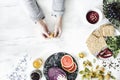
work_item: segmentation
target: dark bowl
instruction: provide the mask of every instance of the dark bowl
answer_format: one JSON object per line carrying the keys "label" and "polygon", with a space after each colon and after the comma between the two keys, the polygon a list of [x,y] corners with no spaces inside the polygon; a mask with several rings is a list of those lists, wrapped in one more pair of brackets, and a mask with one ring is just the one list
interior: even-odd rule
{"label": "dark bowl", "polygon": [[75,72],[71,73],[70,73],[66,71],[62,68],[60,60],[61,60],[62,56],[66,55],[70,55],[71,56],[70,54],[62,52],[58,52],[60,53],[56,53],[47,58],[47,60],[46,60],[44,65],[43,72],[46,78],[46,80],[50,80],[48,74],[48,70],[53,67],[58,67],[63,70],[66,74],[67,76],[67,80],[75,80],[78,74],[78,65],[75,59],[72,57],[77,66],[77,68]]}

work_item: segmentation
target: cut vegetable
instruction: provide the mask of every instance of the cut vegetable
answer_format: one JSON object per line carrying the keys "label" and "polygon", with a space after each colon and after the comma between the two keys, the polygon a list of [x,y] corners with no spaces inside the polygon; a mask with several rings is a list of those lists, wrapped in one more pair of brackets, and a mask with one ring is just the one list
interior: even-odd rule
{"label": "cut vegetable", "polygon": [[62,76],[66,77],[66,73],[61,69],[57,67],[53,67],[49,69],[48,72],[49,80],[59,80],[57,78],[59,77],[57,76]]}
{"label": "cut vegetable", "polygon": [[99,52],[97,56],[98,57],[104,58],[108,58],[112,56],[113,55],[112,51],[108,48],[105,48],[105,49]]}

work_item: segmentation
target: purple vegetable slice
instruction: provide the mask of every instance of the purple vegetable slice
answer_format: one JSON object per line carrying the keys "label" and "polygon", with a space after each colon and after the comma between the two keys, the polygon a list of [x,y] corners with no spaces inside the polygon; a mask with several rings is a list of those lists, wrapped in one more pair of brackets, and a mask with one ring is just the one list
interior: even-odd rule
{"label": "purple vegetable slice", "polygon": [[66,78],[66,73],[61,69],[57,67],[53,67],[49,69],[48,72],[49,80],[57,80],[57,77],[61,75],[61,76],[65,76]]}

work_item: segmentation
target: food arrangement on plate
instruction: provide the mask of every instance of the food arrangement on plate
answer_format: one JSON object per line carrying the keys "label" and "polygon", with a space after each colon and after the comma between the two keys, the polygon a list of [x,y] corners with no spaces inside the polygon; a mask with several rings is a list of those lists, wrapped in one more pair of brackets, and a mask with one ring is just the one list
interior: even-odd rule
{"label": "food arrangement on plate", "polygon": [[115,30],[112,24],[106,24],[102,25],[97,29],[92,32],[88,38],[86,42],[87,46],[91,53],[97,57],[102,58],[108,58],[112,56],[115,58],[117,57],[117,56],[120,52],[120,36],[118,35],[119,36],[115,36]]}
{"label": "food arrangement on plate", "polygon": [[[75,80],[77,76],[78,72],[78,65],[76,61],[71,55],[67,53],[59,52],[60,53],[56,53],[50,56],[45,62],[43,72],[46,78],[46,80],[59,80],[58,77],[61,76],[64,78],[66,79],[64,80]],[[62,80],[64,79],[59,79]]]}
{"label": "food arrangement on plate", "polygon": [[[97,29],[92,32],[88,38],[86,42],[87,44],[87,46],[91,53],[98,57],[104,57],[102,58],[106,57],[107,59],[107,54],[103,56],[99,53],[101,50],[107,48],[107,45],[105,41],[104,36],[106,37],[107,36],[113,36],[114,34],[115,29],[114,28],[113,26],[109,24],[104,24],[106,25],[101,25],[100,28]],[[112,55],[108,55],[108,57],[110,56]]]}

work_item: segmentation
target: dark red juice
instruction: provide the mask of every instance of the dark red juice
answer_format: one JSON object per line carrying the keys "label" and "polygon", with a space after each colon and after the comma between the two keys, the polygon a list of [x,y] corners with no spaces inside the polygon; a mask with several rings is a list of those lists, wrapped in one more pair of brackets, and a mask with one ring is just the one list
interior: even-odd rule
{"label": "dark red juice", "polygon": [[93,11],[89,11],[86,16],[88,22],[92,24],[94,24],[98,22],[99,18],[99,14],[97,12]]}

